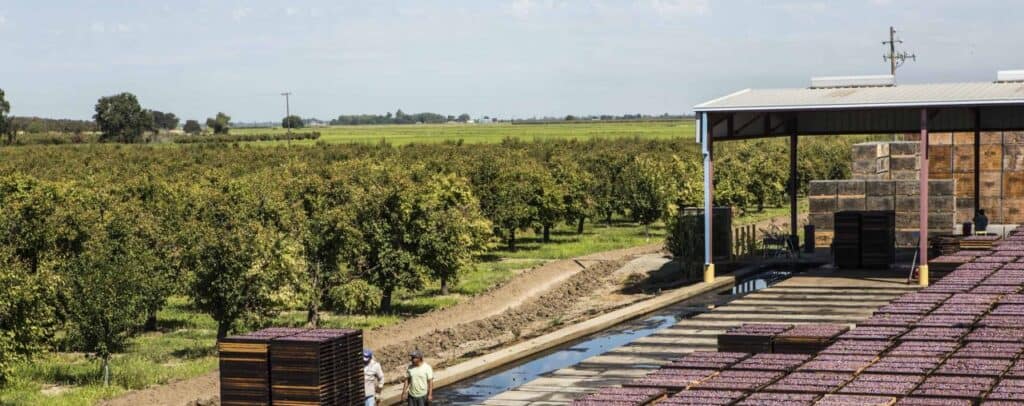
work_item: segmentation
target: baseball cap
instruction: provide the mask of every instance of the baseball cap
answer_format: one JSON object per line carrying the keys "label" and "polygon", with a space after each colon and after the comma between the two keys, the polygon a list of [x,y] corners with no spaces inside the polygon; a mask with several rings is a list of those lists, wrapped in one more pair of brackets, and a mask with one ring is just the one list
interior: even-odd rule
{"label": "baseball cap", "polygon": [[364,349],[363,352],[363,356],[364,360],[367,360],[373,357],[373,352],[369,349]]}

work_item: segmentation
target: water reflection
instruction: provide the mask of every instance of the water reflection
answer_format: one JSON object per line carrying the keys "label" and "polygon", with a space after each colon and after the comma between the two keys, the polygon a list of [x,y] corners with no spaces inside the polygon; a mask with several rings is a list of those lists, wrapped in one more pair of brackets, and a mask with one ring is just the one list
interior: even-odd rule
{"label": "water reflection", "polygon": [[435,403],[456,405],[477,404],[495,395],[519,386],[544,374],[573,365],[593,356],[599,355],[676,324],[678,320],[675,315],[660,315],[629,323],[629,329],[604,332],[599,335],[517,366],[512,367],[478,380],[472,380],[446,387],[435,392]]}

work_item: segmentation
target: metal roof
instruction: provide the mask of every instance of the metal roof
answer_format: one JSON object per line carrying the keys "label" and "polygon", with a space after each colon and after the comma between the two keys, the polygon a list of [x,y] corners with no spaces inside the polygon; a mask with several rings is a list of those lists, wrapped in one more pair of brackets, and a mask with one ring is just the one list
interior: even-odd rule
{"label": "metal roof", "polygon": [[980,131],[1024,131],[1024,82],[985,82],[979,83],[919,84],[866,87],[804,88],[782,89],[746,89],[697,105],[694,109],[698,114],[707,113],[711,138],[717,140],[756,138],[791,135],[866,134],[883,134],[921,131],[920,110],[927,109],[929,113],[928,129],[933,132]]}
{"label": "metal roof", "polygon": [[844,109],[874,107],[912,107],[978,105],[996,105],[1008,103],[1024,103],[1024,82],[1014,82],[1004,83],[989,82],[979,83],[920,84],[870,87],[810,88],[780,89],[748,89],[697,105],[694,109],[698,112],[760,110]]}

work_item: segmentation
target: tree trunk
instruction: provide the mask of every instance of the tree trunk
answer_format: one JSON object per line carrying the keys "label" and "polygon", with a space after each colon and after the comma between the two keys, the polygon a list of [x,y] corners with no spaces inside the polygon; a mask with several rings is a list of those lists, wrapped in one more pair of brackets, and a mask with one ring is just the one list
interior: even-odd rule
{"label": "tree trunk", "polygon": [[315,301],[311,301],[308,307],[307,312],[307,321],[306,325],[310,328],[318,328],[319,316],[318,305]]}
{"label": "tree trunk", "polygon": [[157,330],[157,316],[155,310],[148,314],[144,326],[144,331],[151,332]]}
{"label": "tree trunk", "polygon": [[610,227],[612,223],[612,214],[610,213],[606,215],[606,217],[605,221],[607,226]]}
{"label": "tree trunk", "polygon": [[382,312],[386,314],[390,314],[392,310],[392,300],[393,288],[389,287],[382,290],[381,304],[380,307]]}
{"label": "tree trunk", "polygon": [[577,234],[583,234],[584,230],[585,217],[581,216],[578,220],[577,227]]}
{"label": "tree trunk", "polygon": [[509,233],[508,244],[508,249],[512,251],[516,250],[515,241],[515,230],[516,229],[512,228]]}
{"label": "tree trunk", "polygon": [[647,223],[643,223],[645,236],[646,241],[649,241],[650,239],[649,224]]}
{"label": "tree trunk", "polygon": [[102,356],[102,370],[104,386],[109,386],[110,382],[109,358],[109,355]]}
{"label": "tree trunk", "polygon": [[441,295],[448,295],[449,293],[448,278],[446,275],[440,278],[440,291]]}
{"label": "tree trunk", "polygon": [[219,321],[218,324],[217,336],[218,340],[225,338],[230,328],[231,322],[227,321]]}
{"label": "tree trunk", "polygon": [[308,305],[307,314],[307,327],[314,328],[318,328],[319,316],[319,305],[321,292],[320,281],[320,263],[315,264],[313,279],[312,281],[313,287],[313,292]]}
{"label": "tree trunk", "polygon": [[763,212],[765,207],[763,199],[758,199],[757,204],[757,208],[758,212]]}
{"label": "tree trunk", "polygon": [[551,225],[546,224],[544,225],[543,226],[543,242],[546,243],[550,242],[550,229]]}

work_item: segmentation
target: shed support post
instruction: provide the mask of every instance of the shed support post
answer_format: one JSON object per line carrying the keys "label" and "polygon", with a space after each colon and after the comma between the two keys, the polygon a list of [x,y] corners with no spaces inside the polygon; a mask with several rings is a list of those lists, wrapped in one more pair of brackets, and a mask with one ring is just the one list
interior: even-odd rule
{"label": "shed support post", "polygon": [[921,109],[920,116],[921,134],[920,132],[919,151],[920,161],[919,180],[920,184],[919,223],[920,230],[919,247],[920,266],[919,267],[919,282],[922,287],[927,287],[929,283],[928,252],[929,240],[928,235],[929,225],[928,221],[929,207],[929,169],[928,136],[928,113],[927,109]]}
{"label": "shed support post", "polygon": [[713,155],[712,138],[709,132],[709,118],[707,113],[701,113],[700,128],[704,171],[704,244],[705,252],[704,283],[712,283],[715,279],[715,268],[713,260],[712,242],[713,240],[712,230],[713,208]]}
{"label": "shed support post", "polygon": [[981,142],[980,131],[980,110],[976,108],[973,110],[974,116],[974,133],[973,156],[973,179],[973,194],[974,200],[972,218],[977,215],[981,207],[980,202],[980,146]]}
{"label": "shed support post", "polygon": [[798,187],[797,155],[798,139],[796,125],[794,125],[790,135],[789,168],[790,221],[791,237],[795,244],[793,248],[798,256],[800,255],[800,245],[798,237],[798,223],[797,225],[798,207],[797,195]]}

